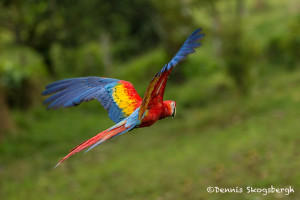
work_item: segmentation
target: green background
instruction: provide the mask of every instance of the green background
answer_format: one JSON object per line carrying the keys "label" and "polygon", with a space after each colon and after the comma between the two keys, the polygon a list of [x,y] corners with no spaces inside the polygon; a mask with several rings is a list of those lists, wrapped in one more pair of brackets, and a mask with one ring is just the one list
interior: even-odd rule
{"label": "green background", "polygon": [[[300,199],[300,182],[300,64],[299,60],[300,44],[300,3],[295,0],[254,0],[207,1],[203,0],[175,1],[137,1],[66,1],[3,0],[0,4],[0,193],[0,199],[10,200],[29,199],[105,199],[159,199]],[[84,76],[102,76],[131,81],[141,96],[152,78],[172,57],[189,34],[200,26],[206,35],[197,51],[174,69],[169,79],[164,98],[177,101],[177,117],[162,120],[150,127],[138,129],[110,140],[87,153],[79,153],[54,170],[55,164],[73,147],[114,124],[98,102],[84,103],[74,108],[47,111],[42,103],[45,98],[40,96],[45,85],[60,79]],[[276,188],[292,187],[296,192],[289,195],[274,193],[265,196],[261,193],[247,193],[246,187],[267,188],[272,186]],[[223,188],[243,188],[244,193],[207,193],[207,186]]]}

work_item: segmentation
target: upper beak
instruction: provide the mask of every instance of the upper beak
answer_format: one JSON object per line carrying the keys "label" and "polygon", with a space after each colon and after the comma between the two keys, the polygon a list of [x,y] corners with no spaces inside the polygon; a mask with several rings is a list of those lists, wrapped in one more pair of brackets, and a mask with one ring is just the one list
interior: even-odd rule
{"label": "upper beak", "polygon": [[176,115],[176,107],[175,107],[173,112],[171,116],[172,116],[173,119]]}

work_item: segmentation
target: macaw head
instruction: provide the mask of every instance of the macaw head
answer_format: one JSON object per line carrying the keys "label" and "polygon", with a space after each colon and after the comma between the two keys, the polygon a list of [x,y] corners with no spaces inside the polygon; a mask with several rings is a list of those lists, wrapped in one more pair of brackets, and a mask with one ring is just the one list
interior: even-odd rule
{"label": "macaw head", "polygon": [[161,119],[167,117],[172,117],[174,118],[176,114],[176,103],[175,101],[167,100],[163,102],[164,106],[164,109],[162,114]]}

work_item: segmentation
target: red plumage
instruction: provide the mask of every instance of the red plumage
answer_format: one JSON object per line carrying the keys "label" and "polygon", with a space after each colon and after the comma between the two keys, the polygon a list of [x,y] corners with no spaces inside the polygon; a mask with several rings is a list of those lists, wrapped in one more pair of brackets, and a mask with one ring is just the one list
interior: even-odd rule
{"label": "red plumage", "polygon": [[45,103],[50,103],[49,108],[68,107],[77,105],[84,101],[89,101],[95,99],[99,101],[108,112],[111,119],[118,124],[100,133],[72,149],[56,166],[56,167],[71,156],[83,150],[88,147],[90,147],[88,150],[113,137],[139,127],[143,127],[150,126],[158,120],[168,117],[174,117],[176,112],[176,102],[171,100],[163,101],[164,93],[168,77],[174,67],[182,60],[195,51],[194,49],[201,45],[197,42],[205,35],[200,33],[201,29],[196,29],[187,39],[177,53],[168,64],[165,65],[159,73],[157,73],[147,88],[143,100],[138,94],[134,87],[130,82],[114,79],[95,77],[73,78],[55,82],[47,86],[45,91],[41,94],[45,95],[52,94],[54,95],[45,100]]}

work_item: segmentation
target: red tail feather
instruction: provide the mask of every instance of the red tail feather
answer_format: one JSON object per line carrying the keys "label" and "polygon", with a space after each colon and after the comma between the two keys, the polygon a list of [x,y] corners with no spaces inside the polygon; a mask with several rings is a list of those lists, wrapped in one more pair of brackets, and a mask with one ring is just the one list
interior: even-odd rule
{"label": "red tail feather", "polygon": [[111,128],[99,133],[93,137],[77,146],[70,150],[69,154],[67,155],[62,159],[61,159],[55,167],[55,168],[57,167],[64,161],[73,155],[85,149],[86,148],[91,146],[102,140],[103,142],[107,140],[112,137],[113,137],[131,127],[125,127],[125,122],[120,122],[120,123]]}

